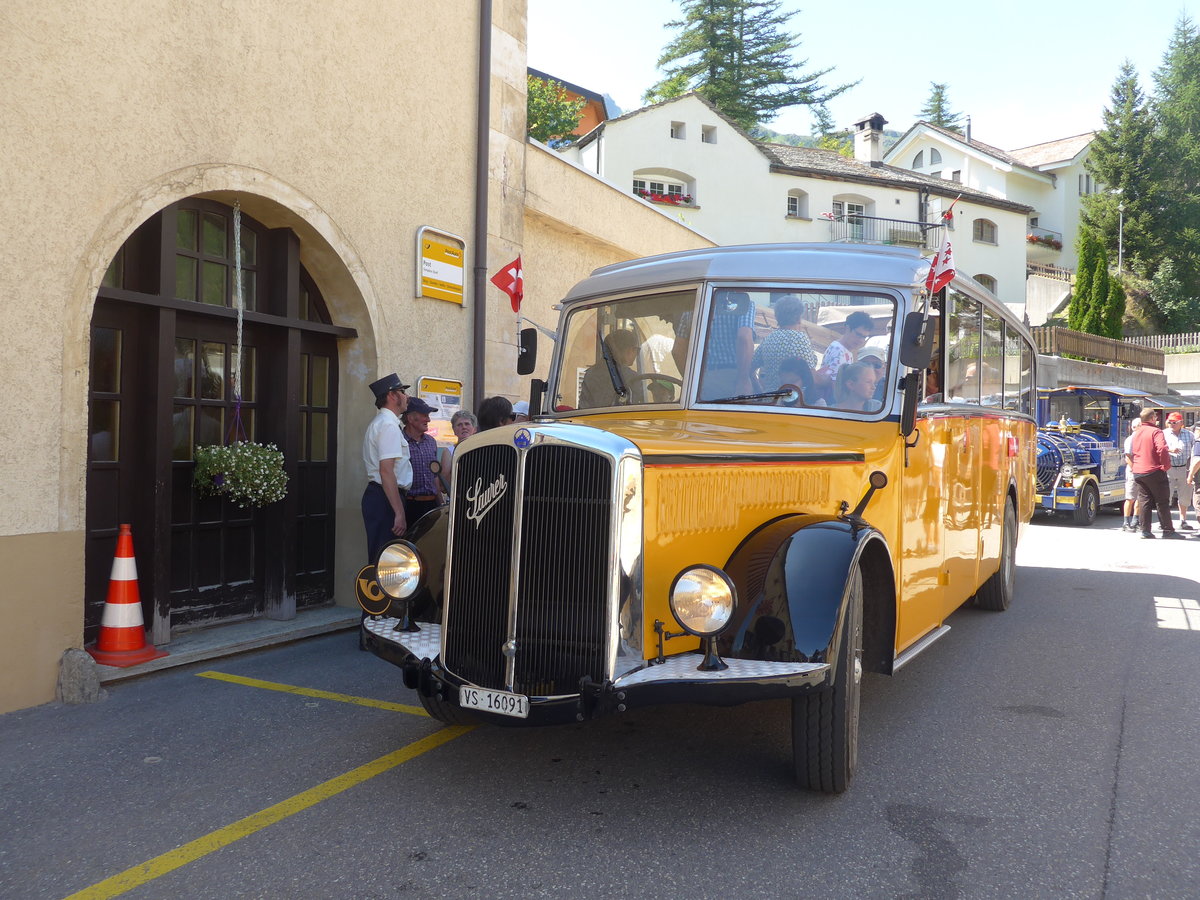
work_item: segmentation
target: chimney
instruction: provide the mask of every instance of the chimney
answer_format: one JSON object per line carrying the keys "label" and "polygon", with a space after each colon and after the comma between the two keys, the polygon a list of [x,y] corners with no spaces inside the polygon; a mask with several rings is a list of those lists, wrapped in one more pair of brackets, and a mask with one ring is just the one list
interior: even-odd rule
{"label": "chimney", "polygon": [[867,163],[876,167],[881,165],[883,153],[883,128],[888,122],[878,113],[873,113],[854,123],[855,132],[854,137],[854,156],[857,161]]}

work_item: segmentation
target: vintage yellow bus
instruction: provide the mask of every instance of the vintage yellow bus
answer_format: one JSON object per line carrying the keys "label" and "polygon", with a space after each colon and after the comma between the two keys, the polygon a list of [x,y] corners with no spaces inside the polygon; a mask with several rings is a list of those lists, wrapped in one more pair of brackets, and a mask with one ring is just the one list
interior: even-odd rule
{"label": "vintage yellow bus", "polygon": [[732,247],[677,253],[601,268],[565,297],[549,380],[534,386],[534,421],[482,432],[457,448],[450,506],[425,518],[359,576],[365,643],[379,656],[399,666],[431,715],[446,722],[484,721],[515,725],[575,721],[665,702],[735,703],[775,697],[791,700],[794,776],[807,789],[844,791],[856,767],[860,687],[864,670],[892,674],[949,630],[945,620],[965,601],[1002,611],[1014,593],[1014,547],[1034,508],[1035,354],[1028,332],[1001,303],[970,279],[957,279],[933,298],[922,289],[929,262],[908,249],[797,244]]}

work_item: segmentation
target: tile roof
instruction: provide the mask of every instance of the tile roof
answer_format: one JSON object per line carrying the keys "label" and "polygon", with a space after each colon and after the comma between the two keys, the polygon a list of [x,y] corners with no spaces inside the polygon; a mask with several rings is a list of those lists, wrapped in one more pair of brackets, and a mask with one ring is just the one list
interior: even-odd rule
{"label": "tile roof", "polygon": [[1072,160],[1092,142],[1097,132],[1088,132],[1083,134],[1034,145],[1010,151],[1010,155],[1020,160],[1024,165],[1034,167],[1056,162]]}
{"label": "tile roof", "polygon": [[772,164],[772,170],[890,187],[925,190],[938,195],[952,198],[960,196],[973,203],[1020,212],[1029,212],[1032,208],[1026,205],[992,196],[959,183],[888,165],[873,165],[841,156],[835,151],[761,142],[755,142],[756,146]]}
{"label": "tile roof", "polygon": [[1038,171],[1031,165],[1012,153],[1000,149],[984,142],[974,139],[968,140],[965,135],[943,127],[935,125],[926,121],[918,121],[898,140],[897,144],[902,142],[917,129],[924,128],[954,142],[988,155],[1012,166],[1034,172]]}

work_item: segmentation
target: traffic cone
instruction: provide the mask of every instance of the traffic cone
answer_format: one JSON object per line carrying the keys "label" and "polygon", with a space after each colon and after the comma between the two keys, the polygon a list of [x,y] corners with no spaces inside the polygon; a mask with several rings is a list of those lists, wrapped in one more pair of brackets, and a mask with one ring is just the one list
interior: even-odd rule
{"label": "traffic cone", "polygon": [[146,642],[130,524],[121,524],[110,579],[110,583],[96,644],[85,648],[100,664],[117,667],[128,667],[166,656],[168,651],[161,651]]}

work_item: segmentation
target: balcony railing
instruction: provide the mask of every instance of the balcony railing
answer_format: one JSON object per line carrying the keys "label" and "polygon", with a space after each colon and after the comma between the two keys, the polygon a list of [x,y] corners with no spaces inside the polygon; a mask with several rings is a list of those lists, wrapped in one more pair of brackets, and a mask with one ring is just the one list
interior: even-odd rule
{"label": "balcony railing", "polygon": [[1162,350],[1076,331],[1056,326],[1039,326],[1031,329],[1039,354],[1072,357],[1100,363],[1122,365],[1162,372],[1165,367],[1165,358]]}
{"label": "balcony railing", "polygon": [[830,241],[905,246],[931,251],[935,250],[941,245],[943,224],[921,222],[855,215],[825,215],[830,224]]}
{"label": "balcony railing", "polygon": [[1027,244],[1043,247],[1056,251],[1062,250],[1063,246],[1061,233],[1034,226],[1030,226],[1027,230]]}
{"label": "balcony railing", "polygon": [[1028,262],[1026,266],[1028,275],[1038,275],[1070,284],[1074,284],[1075,274],[1074,269],[1047,264]]}

